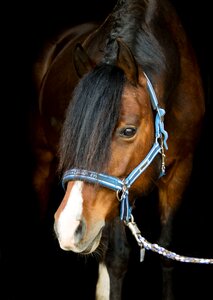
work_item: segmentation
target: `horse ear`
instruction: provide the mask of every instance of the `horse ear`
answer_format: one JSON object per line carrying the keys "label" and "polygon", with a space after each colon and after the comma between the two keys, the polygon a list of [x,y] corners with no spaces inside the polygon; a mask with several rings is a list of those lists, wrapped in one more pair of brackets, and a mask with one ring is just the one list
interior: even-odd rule
{"label": "horse ear", "polygon": [[129,47],[119,38],[117,39],[118,47],[117,62],[117,66],[123,70],[127,78],[132,84],[136,86],[138,83],[138,66],[136,61]]}
{"label": "horse ear", "polygon": [[76,72],[80,79],[85,74],[92,70],[94,68],[94,64],[88,55],[83,47],[80,43],[77,43],[74,49],[73,61]]}

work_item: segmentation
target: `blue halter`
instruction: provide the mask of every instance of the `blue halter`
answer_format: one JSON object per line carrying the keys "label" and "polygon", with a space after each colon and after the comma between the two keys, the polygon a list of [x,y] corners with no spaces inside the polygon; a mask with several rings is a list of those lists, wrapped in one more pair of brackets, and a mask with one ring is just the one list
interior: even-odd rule
{"label": "blue halter", "polygon": [[121,220],[129,221],[131,214],[131,209],[128,198],[129,192],[130,187],[136,180],[147,168],[158,154],[161,153],[162,157],[161,172],[160,176],[163,176],[165,173],[165,160],[164,147],[167,151],[168,147],[167,144],[168,134],[164,127],[163,118],[165,114],[165,110],[159,107],[157,98],[155,92],[151,83],[149,79],[146,74],[144,74],[147,80],[147,86],[150,96],[151,103],[153,108],[156,112],[155,123],[155,141],[151,149],[147,155],[137,167],[123,180],[116,177],[101,173],[86,170],[78,169],[71,169],[65,172],[62,178],[62,184],[65,190],[66,183],[69,181],[74,181],[79,180],[94,184],[98,184],[117,192],[117,195],[120,194],[119,200],[121,203],[120,212],[120,216]]}

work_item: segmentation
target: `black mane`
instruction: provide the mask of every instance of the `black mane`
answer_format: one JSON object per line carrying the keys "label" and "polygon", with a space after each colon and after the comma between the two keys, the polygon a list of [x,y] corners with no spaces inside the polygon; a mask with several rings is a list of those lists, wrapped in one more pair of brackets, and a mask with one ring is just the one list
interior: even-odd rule
{"label": "black mane", "polygon": [[[160,42],[159,44],[160,37],[159,37],[162,19],[162,15],[157,15],[158,10],[156,1],[121,0],[116,5],[106,24],[110,29],[106,42],[105,57],[112,58],[112,55],[116,56],[116,43],[113,42],[119,37],[123,39],[125,43],[129,46],[139,64],[144,67],[142,68],[148,73],[153,70],[160,72],[165,68],[166,60]],[[160,26],[156,26],[156,17],[157,19]],[[164,23],[163,28],[166,27]]]}
{"label": "black mane", "polygon": [[[168,95],[175,83],[170,81],[173,76],[175,82],[178,76],[179,69],[176,70],[178,64],[174,57],[178,57],[179,54],[174,40],[170,22],[168,19],[168,11],[165,10],[165,1],[167,6],[171,5],[165,0],[158,1],[154,0],[146,1],[142,0],[119,0],[112,13],[108,18],[103,27],[103,33],[108,32],[107,38],[106,38],[105,57],[106,62],[112,62],[116,60],[117,48],[117,43],[114,42],[119,36],[130,48],[139,66],[140,65],[154,85],[156,77],[157,76],[165,79],[165,90]],[[165,30],[167,33],[165,36]]]}
{"label": "black mane", "polygon": [[74,92],[73,98],[68,108],[65,121],[63,126],[60,144],[60,160],[59,169],[61,172],[74,167],[97,171],[102,171],[106,166],[110,153],[110,145],[113,132],[119,117],[120,104],[124,81],[124,74],[120,69],[113,65],[101,64],[81,79]]}

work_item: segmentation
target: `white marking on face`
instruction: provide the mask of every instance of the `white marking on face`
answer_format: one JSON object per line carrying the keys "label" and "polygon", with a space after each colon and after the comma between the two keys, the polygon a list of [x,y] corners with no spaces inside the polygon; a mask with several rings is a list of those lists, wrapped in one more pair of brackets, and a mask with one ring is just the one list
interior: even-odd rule
{"label": "white marking on face", "polygon": [[96,300],[109,300],[110,298],[110,281],[108,272],[106,267],[104,263],[100,263],[99,265],[98,280],[96,287]]}
{"label": "white marking on face", "polygon": [[83,182],[79,181],[76,181],[73,186],[67,202],[66,205],[60,215],[57,224],[57,230],[60,247],[65,250],[69,250],[73,245],[75,242],[75,232],[80,222],[82,214],[83,206],[82,207],[83,201],[82,192]]}

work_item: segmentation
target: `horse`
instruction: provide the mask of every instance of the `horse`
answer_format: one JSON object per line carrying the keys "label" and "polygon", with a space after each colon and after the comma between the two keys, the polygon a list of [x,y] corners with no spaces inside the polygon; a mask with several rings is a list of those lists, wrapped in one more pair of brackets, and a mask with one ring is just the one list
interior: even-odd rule
{"label": "horse", "polygon": [[[77,25],[64,31],[47,45],[35,64],[34,72],[38,101],[38,110],[34,119],[36,123],[33,141],[36,163],[33,181],[43,212],[47,209],[51,191],[54,185],[62,182],[64,193],[54,213],[54,222],[53,229],[61,249],[83,255],[98,254],[99,258],[98,278],[96,288],[96,299],[121,299],[123,284],[128,266],[130,247],[125,226],[130,223],[138,202],[154,190],[158,192],[159,216],[161,226],[158,243],[166,248],[171,244],[172,228],[174,217],[180,205],[191,175],[195,150],[200,136],[205,109],[205,102],[201,76],[196,56],[175,9],[168,0],[118,0],[113,9],[103,22],[93,22]],[[170,280],[171,270],[169,260],[162,259],[162,274],[165,285],[162,298],[168,300],[173,298]]]}

